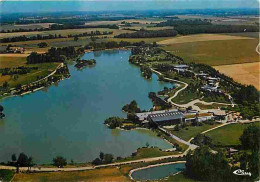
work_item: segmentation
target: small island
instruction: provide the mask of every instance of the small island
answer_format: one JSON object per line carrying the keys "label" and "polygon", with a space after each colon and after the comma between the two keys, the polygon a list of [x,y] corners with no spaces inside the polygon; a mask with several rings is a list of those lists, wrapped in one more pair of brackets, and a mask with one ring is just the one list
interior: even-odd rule
{"label": "small island", "polygon": [[90,59],[86,60],[77,60],[77,63],[75,65],[76,68],[81,69],[84,67],[88,66],[92,66],[96,64],[96,60],[94,59]]}

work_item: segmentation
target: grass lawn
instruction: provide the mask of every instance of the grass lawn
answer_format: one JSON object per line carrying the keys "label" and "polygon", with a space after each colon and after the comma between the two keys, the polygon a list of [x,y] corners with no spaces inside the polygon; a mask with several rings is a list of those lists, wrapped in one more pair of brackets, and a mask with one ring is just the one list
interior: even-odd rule
{"label": "grass lawn", "polygon": [[199,107],[199,108],[203,110],[210,109],[217,109],[223,107],[228,107],[226,105],[218,104],[214,103],[210,105],[205,105],[201,103],[196,103],[195,105]]}
{"label": "grass lawn", "polygon": [[168,177],[170,178],[162,180],[164,182],[200,182],[186,177],[183,173],[179,173],[179,174],[171,176]]}
{"label": "grass lawn", "polygon": [[172,53],[181,57],[186,61],[191,62],[202,63],[211,65],[215,66],[220,65],[243,63],[255,62],[259,61],[259,56],[256,52],[255,49],[258,44],[258,39],[243,39],[239,40],[216,40],[212,41],[192,42],[172,44],[162,48],[166,50],[172,52]]}
{"label": "grass lawn", "polygon": [[172,155],[177,154],[178,154],[180,153],[176,151],[172,152],[169,152],[163,151],[156,147],[154,148],[141,148],[137,149],[137,153],[136,156],[131,156],[121,160],[115,161],[118,162],[133,160],[136,160],[146,158],[156,157]]}
{"label": "grass lawn", "polygon": [[219,124],[210,125],[208,124],[204,124],[201,126],[187,126],[188,130],[184,129],[180,129],[179,131],[169,130],[171,133],[186,141],[187,141],[193,137],[194,137],[204,131],[215,127],[219,125]]}
{"label": "grass lawn", "polygon": [[227,145],[240,145],[239,137],[242,135],[244,129],[251,125],[255,125],[259,127],[260,122],[255,122],[251,124],[231,124],[211,131],[205,134],[208,136],[213,140],[213,144],[218,145],[226,146]]}
{"label": "grass lawn", "polygon": [[0,169],[0,181],[11,181],[11,179],[12,179],[14,175],[14,171],[6,169]]}
{"label": "grass lawn", "polygon": [[176,97],[172,99],[172,101],[178,104],[185,104],[190,102],[201,97],[198,93],[194,92],[190,92],[186,90],[184,90],[180,92],[179,93]]}

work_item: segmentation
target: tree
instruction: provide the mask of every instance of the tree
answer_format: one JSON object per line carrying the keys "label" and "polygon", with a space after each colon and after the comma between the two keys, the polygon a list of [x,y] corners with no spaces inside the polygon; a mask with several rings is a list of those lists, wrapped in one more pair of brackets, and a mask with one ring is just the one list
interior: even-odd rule
{"label": "tree", "polygon": [[104,157],[104,153],[102,152],[100,152],[99,156],[101,161],[103,161]]}
{"label": "tree", "polygon": [[38,45],[39,48],[43,48],[48,46],[49,45],[45,42],[40,42]]}
{"label": "tree", "polygon": [[252,175],[252,179],[256,179],[259,175],[259,160],[258,153],[257,151],[253,151],[249,158],[248,170],[250,171]]}
{"label": "tree", "polygon": [[175,124],[174,131],[179,131],[180,129],[179,124],[177,124],[176,126]]}
{"label": "tree", "polygon": [[98,165],[102,164],[102,160],[101,162],[100,158],[97,158],[93,160],[92,163],[94,165]]}
{"label": "tree", "polygon": [[12,154],[11,158],[12,160],[12,162],[16,162],[17,159],[16,154]]}
{"label": "tree", "polygon": [[28,158],[28,156],[26,154],[22,153],[21,152],[17,160],[17,164],[21,167],[25,167],[28,166],[28,161],[29,163]]}
{"label": "tree", "polygon": [[232,172],[225,154],[223,151],[218,151],[218,153],[214,154],[210,151],[210,148],[206,146],[203,146],[196,149],[195,150],[193,154],[190,151],[187,155],[186,159],[187,161],[185,165],[186,165],[185,174],[186,175],[190,178],[195,179],[199,181],[217,181],[215,182],[222,181],[233,181],[234,176],[231,176]]}
{"label": "tree", "polygon": [[34,164],[33,159],[34,158],[30,157],[28,159],[28,172]]}
{"label": "tree", "polygon": [[74,39],[74,41],[78,41],[79,40],[78,36],[75,36]]}
{"label": "tree", "polygon": [[66,159],[65,158],[61,156],[57,156],[57,157],[53,159],[53,165],[58,167],[61,168],[67,165]]}
{"label": "tree", "polygon": [[260,139],[259,141],[260,136],[260,132],[259,127],[255,126],[251,125],[253,126],[250,126],[244,130],[242,136],[241,134],[240,140],[242,144],[242,147],[245,149],[249,149],[257,151],[259,150],[259,147],[260,143],[259,145]]}
{"label": "tree", "polygon": [[104,163],[111,163],[112,162],[114,158],[112,154],[105,154],[104,157]]}
{"label": "tree", "polygon": [[146,143],[146,147],[148,148],[149,147],[149,143],[147,141]]}
{"label": "tree", "polygon": [[198,134],[198,135],[194,137],[194,139],[190,142],[193,144],[195,144],[199,146],[207,145],[208,146],[212,146],[212,140],[211,138],[207,136],[202,134]]}
{"label": "tree", "polygon": [[2,113],[4,109],[2,105],[0,105],[0,113]]}
{"label": "tree", "polygon": [[3,83],[3,87],[6,89],[9,85],[6,81]]}

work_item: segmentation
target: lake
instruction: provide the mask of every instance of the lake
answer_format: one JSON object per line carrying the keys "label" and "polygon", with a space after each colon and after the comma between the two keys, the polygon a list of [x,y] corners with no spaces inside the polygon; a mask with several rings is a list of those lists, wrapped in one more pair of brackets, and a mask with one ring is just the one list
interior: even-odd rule
{"label": "lake", "polygon": [[185,169],[185,163],[174,163],[176,164],[171,164],[160,166],[144,169],[133,172],[132,175],[133,179],[138,180],[154,180],[161,179],[176,173]]}
{"label": "lake", "polygon": [[4,99],[1,103],[4,107],[5,119],[0,120],[0,161],[5,161],[10,160],[13,153],[19,154],[21,151],[33,157],[35,162],[40,163],[51,163],[52,159],[58,155],[63,155],[69,162],[72,158],[75,162],[83,162],[90,161],[99,156],[99,152],[112,153],[115,157],[119,156],[124,157],[130,155],[139,147],[144,147],[147,141],[151,146],[157,146],[164,149],[172,147],[168,143],[156,136],[156,134],[148,130],[140,130],[124,131],[116,129],[112,130],[106,127],[103,123],[107,117],[113,116],[126,117],[125,113],[121,111],[122,106],[130,102],[135,99],[142,110],[152,108],[152,103],[148,97],[149,92],[162,90],[165,86],[172,87],[172,84],[157,81],[158,77],[154,74],[151,80],[147,80],[142,77],[138,67],[129,64],[128,59],[131,54],[130,50],[111,50],[109,51],[92,52],[84,54],[83,59],[96,59],[97,63],[94,67],[81,70],[77,70],[73,65],[69,66],[71,78],[60,82],[46,89],[20,97],[20,96]]}

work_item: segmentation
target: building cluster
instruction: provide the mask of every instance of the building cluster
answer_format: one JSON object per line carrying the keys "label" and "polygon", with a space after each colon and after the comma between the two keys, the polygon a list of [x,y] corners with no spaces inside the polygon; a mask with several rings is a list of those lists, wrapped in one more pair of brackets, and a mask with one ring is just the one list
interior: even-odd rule
{"label": "building cluster", "polygon": [[211,77],[206,73],[201,72],[199,73],[194,74],[201,79],[205,81],[205,83],[201,88],[202,90],[212,92],[216,92],[221,93],[223,92],[219,89],[219,85],[220,79],[221,78]]}
{"label": "building cluster", "polygon": [[4,46],[0,46],[0,52],[1,54],[8,53],[24,53],[25,51],[25,49],[21,47],[16,47]]}
{"label": "building cluster", "polygon": [[174,109],[170,110],[168,110],[154,111],[150,112],[136,113],[136,115],[140,121],[144,124],[146,123],[150,123],[155,124],[161,126],[167,126],[179,124],[184,123],[193,122],[197,121],[198,122],[206,121],[211,119],[218,120],[225,120],[227,116],[226,112],[221,110],[215,109],[207,110],[209,111],[204,113],[200,113],[197,111],[193,110],[185,111]]}

